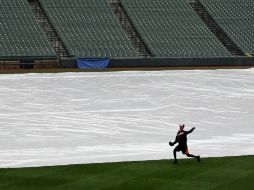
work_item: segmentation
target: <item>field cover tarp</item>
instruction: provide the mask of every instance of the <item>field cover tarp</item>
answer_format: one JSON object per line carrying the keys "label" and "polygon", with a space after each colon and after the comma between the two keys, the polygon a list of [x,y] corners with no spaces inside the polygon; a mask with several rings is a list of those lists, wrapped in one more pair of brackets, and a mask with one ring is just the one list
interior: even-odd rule
{"label": "field cover tarp", "polygon": [[[16,167],[105,162],[125,161],[155,159],[166,159],[173,158],[172,152],[173,148],[168,146],[168,141],[174,139],[178,128],[178,124],[186,123],[186,130],[196,126],[195,131],[187,137],[190,153],[199,154],[203,157],[231,156],[236,155],[254,155],[254,69],[244,69],[242,70],[207,70],[136,72],[95,72],[51,74],[24,74],[0,75],[0,167]],[[179,159],[184,157],[180,152]]]}

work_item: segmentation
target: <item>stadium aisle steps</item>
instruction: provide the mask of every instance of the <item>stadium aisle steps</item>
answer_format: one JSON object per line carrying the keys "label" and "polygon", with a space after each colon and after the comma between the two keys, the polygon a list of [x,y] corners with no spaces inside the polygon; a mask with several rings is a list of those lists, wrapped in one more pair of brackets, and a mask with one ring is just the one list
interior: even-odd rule
{"label": "stadium aisle steps", "polygon": [[234,56],[244,56],[244,54],[241,50],[228,36],[222,29],[221,27],[217,25],[217,24],[202,5],[200,2],[196,1],[195,2],[191,2],[189,3],[193,9],[199,16],[203,21],[209,29],[217,38],[230,53]]}

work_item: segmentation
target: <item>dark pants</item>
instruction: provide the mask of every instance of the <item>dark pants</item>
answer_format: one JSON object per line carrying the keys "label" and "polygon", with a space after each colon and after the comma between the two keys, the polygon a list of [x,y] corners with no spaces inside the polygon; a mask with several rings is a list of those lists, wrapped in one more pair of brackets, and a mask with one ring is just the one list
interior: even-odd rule
{"label": "dark pants", "polygon": [[186,155],[188,157],[193,157],[197,158],[197,156],[190,154],[189,155],[188,146],[186,145],[180,145],[176,146],[173,152],[174,154],[174,158],[175,162],[177,162],[176,153],[177,152],[182,151],[182,153]]}

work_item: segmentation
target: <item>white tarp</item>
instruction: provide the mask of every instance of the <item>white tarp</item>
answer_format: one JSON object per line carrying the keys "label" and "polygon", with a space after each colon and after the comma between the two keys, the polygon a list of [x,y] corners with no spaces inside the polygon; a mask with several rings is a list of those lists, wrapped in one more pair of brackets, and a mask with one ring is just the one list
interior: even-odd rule
{"label": "white tarp", "polygon": [[[39,166],[85,163],[125,161],[173,158],[172,152],[173,148],[168,146],[169,139],[174,140],[178,128],[178,124],[185,123],[187,130],[195,126],[196,130],[187,138],[190,152],[194,154],[199,154],[203,157],[238,155],[254,155],[254,69],[246,69],[244,70],[213,70],[134,72],[68,73],[56,74],[36,74],[0,75],[0,167],[16,167]],[[179,158],[184,157],[179,153]]]}

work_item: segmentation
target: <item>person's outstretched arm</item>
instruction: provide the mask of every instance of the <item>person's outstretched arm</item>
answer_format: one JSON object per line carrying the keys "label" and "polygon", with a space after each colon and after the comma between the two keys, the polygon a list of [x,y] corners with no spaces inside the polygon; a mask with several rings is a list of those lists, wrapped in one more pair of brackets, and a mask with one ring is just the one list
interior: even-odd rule
{"label": "person's outstretched arm", "polygon": [[192,133],[194,131],[195,127],[194,126],[191,130],[187,131],[186,130],[186,134]]}

